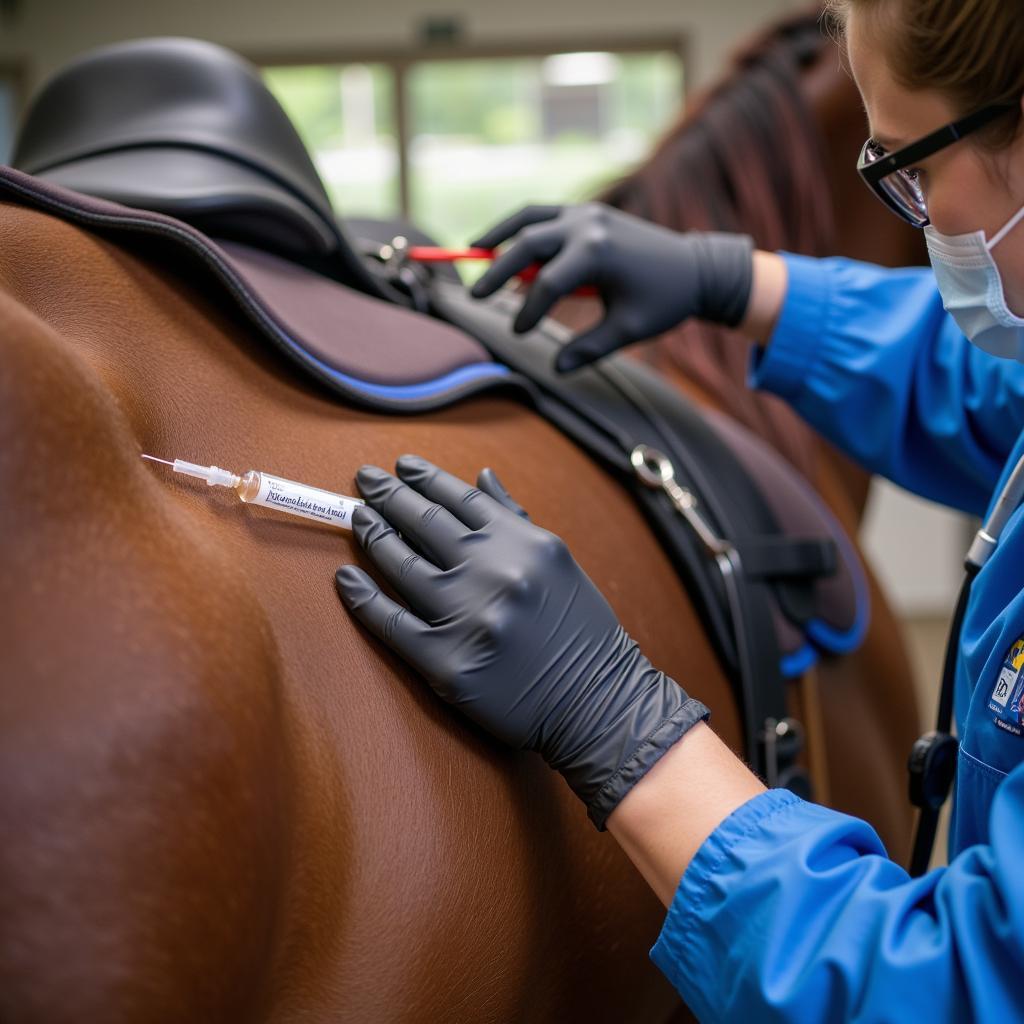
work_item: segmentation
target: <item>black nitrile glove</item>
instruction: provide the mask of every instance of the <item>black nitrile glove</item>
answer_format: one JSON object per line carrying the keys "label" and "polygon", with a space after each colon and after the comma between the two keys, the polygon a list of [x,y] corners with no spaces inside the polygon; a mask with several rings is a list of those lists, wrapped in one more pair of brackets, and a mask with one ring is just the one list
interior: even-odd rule
{"label": "black nitrile glove", "polygon": [[529,522],[487,469],[479,481],[490,493],[471,486],[418,457],[406,455],[396,462],[399,479],[374,466],[363,466],[356,479],[367,504],[352,515],[355,536],[384,579],[408,605],[408,609],[388,598],[365,572],[351,564],[338,569],[337,584],[343,603],[364,625],[422,673],[441,696],[508,745],[537,751],[567,779],[599,829],[623,797],[685,732],[710,712],[646,660],[560,538]]}
{"label": "black nitrile glove", "polygon": [[678,233],[597,202],[573,206],[529,206],[497,225],[472,244],[493,249],[515,235],[515,241],[474,284],[470,293],[478,299],[490,295],[513,276],[535,262],[544,263],[513,324],[516,333],[531,330],[556,302],[584,284],[596,286],[604,302],[607,314],[599,324],[570,341],[559,353],[555,367],[562,372],[579,367],[628,344],[658,335],[692,316],[735,328],[746,313],[753,279],[753,241],[746,235],[698,232]]}

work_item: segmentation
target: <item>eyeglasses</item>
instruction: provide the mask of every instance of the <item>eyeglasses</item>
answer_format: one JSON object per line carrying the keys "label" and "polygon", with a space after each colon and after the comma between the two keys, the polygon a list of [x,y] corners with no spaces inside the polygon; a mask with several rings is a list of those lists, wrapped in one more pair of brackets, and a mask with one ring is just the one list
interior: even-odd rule
{"label": "eyeglasses", "polygon": [[999,104],[986,107],[956,121],[952,122],[890,154],[870,137],[863,145],[858,163],[858,171],[864,181],[880,200],[894,212],[914,226],[923,227],[930,223],[925,197],[919,183],[917,170],[911,166],[943,149],[1009,111],[1017,108],[1018,104]]}

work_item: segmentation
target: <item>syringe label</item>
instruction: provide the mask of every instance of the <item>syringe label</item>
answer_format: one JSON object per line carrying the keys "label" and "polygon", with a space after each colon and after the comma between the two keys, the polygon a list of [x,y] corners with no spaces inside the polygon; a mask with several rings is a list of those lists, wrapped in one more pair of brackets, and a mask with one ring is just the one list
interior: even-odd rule
{"label": "syringe label", "polygon": [[259,491],[251,501],[264,506],[278,509],[347,529],[351,529],[352,510],[363,502],[302,484],[262,473]]}

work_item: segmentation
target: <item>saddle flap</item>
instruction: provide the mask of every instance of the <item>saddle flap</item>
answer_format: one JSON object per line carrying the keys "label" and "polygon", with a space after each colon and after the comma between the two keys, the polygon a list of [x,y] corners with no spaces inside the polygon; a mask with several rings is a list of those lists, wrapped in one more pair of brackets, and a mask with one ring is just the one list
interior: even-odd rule
{"label": "saddle flap", "polygon": [[355,404],[395,412],[414,412],[442,407],[480,390],[518,383],[509,368],[492,360],[480,344],[461,330],[360,292],[278,256],[234,242],[216,243],[188,224],[159,213],[129,208],[97,197],[80,194],[7,167],[0,167],[0,199],[33,206],[129,244],[136,238],[160,238],[174,245],[217,283],[223,296],[239,308],[265,339],[321,382]]}
{"label": "saddle flap", "polygon": [[461,374],[468,379],[481,369],[491,373],[497,369],[484,349],[473,339],[452,326],[355,291],[275,255],[234,242],[218,242],[239,275],[288,337],[296,342],[302,359],[317,361],[328,375],[345,377],[368,396],[427,389]]}
{"label": "saddle flap", "polygon": [[790,543],[805,543],[801,538],[826,539],[834,550],[833,571],[810,574],[798,595],[785,580],[775,581],[779,602],[777,627],[788,674],[798,674],[816,661],[815,648],[831,654],[846,654],[861,645],[869,623],[870,603],[866,574],[853,544],[836,518],[802,475],[769,446],[732,419],[714,410],[706,410],[706,418],[750,475]]}

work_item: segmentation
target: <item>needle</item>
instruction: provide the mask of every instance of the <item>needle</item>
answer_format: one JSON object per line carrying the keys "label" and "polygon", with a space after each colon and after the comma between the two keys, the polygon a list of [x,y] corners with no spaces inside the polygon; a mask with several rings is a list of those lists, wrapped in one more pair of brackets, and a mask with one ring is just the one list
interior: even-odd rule
{"label": "needle", "polygon": [[167,460],[160,459],[146,454],[142,454],[141,458],[153,461],[174,467],[174,463]]}

